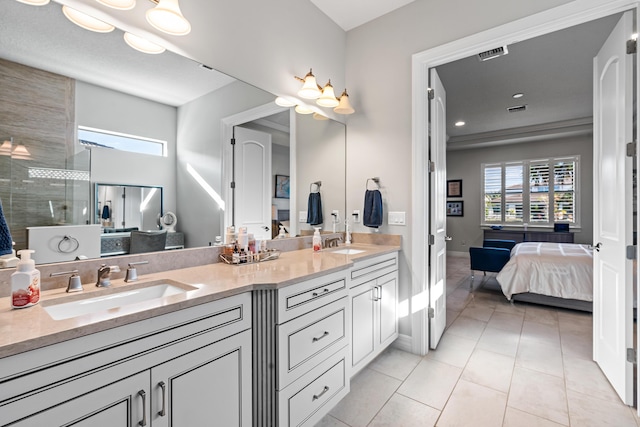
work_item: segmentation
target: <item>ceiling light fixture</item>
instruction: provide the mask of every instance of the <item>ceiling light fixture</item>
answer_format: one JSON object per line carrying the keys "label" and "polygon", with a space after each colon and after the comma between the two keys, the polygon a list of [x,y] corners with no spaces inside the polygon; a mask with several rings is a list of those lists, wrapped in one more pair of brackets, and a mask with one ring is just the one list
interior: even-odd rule
{"label": "ceiling light fixture", "polygon": [[113,31],[115,27],[89,15],[71,8],[63,4],[62,10],[64,14],[70,21],[84,29],[96,32],[103,33],[107,33]]}
{"label": "ceiling light fixture", "polygon": [[123,10],[129,10],[134,8],[136,4],[136,0],[95,0],[99,3],[114,9]]}
{"label": "ceiling light fixture", "polygon": [[525,95],[522,93],[516,93],[511,96],[515,99],[517,99],[522,97]]}
{"label": "ceiling light fixture", "polygon": [[465,125],[467,123],[463,121],[459,121],[455,122],[455,124],[456,127],[461,127]]}
{"label": "ceiling light fixture", "polygon": [[338,114],[351,114],[355,112],[349,101],[349,97],[345,88],[341,96],[337,98],[330,80],[328,82],[323,88],[317,84],[317,81],[313,73],[311,68],[310,71],[302,78],[294,76],[295,79],[303,82],[303,85],[297,93],[301,98],[316,100],[317,104],[323,107],[334,108],[334,112]]}
{"label": "ceiling light fixture", "polygon": [[42,6],[47,4],[51,1],[49,0],[16,0],[18,1],[25,4],[37,6]]}
{"label": "ceiling light fixture", "polygon": [[162,53],[167,49],[142,37],[135,35],[131,33],[125,32],[124,37],[125,42],[132,48],[144,53],[151,54],[158,54]]}
{"label": "ceiling light fixture", "polygon": [[158,4],[153,9],[149,9],[146,13],[146,19],[153,27],[170,35],[187,35],[191,30],[191,26],[189,22],[182,14],[179,5],[178,0],[149,0]]}

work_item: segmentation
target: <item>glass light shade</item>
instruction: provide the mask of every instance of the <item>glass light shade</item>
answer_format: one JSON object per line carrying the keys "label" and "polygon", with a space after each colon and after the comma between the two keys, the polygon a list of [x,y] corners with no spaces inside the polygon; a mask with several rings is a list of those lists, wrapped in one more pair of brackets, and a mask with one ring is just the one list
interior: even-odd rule
{"label": "glass light shade", "polygon": [[318,99],[322,94],[321,90],[318,87],[317,82],[315,77],[312,73],[312,69],[307,74],[304,79],[304,83],[302,87],[298,92],[299,96],[306,99]]}
{"label": "glass light shade", "polygon": [[178,0],[160,0],[157,6],[146,11],[146,19],[153,27],[170,35],[187,35],[191,30],[191,25],[182,14],[179,7]]}
{"label": "glass light shade", "polygon": [[329,120],[329,118],[323,115],[318,113],[314,113],[313,115],[313,119],[321,121]]}
{"label": "glass light shade", "polygon": [[15,147],[15,148],[12,152],[12,158],[23,160],[29,160],[31,159],[31,155],[24,145],[20,144]]}
{"label": "glass light shade", "polygon": [[275,99],[275,103],[279,106],[288,108],[291,107],[295,106],[297,103],[287,97],[278,97]]}
{"label": "glass light shade", "polygon": [[306,106],[298,105],[294,108],[297,113],[305,115],[314,113],[315,112]]}
{"label": "glass light shade", "polygon": [[80,12],[65,5],[63,5],[62,9],[64,14],[70,21],[79,26],[85,29],[96,32],[103,33],[107,33],[113,31],[115,27],[82,12]]}
{"label": "glass light shade", "polygon": [[5,140],[0,147],[0,155],[9,156],[11,155],[12,146],[12,142],[8,140]]}
{"label": "glass light shade", "polygon": [[351,105],[350,104],[348,95],[346,89],[345,89],[341,96],[339,100],[339,106],[335,107],[333,111],[338,114],[342,114],[346,115],[349,114],[353,114],[355,111]]}
{"label": "glass light shade", "polygon": [[51,1],[49,0],[16,0],[18,1],[25,4],[37,6],[42,6],[47,4]]}
{"label": "glass light shade", "polygon": [[136,0],[95,0],[99,3],[112,8],[120,10],[129,10],[135,7]]}
{"label": "glass light shade", "polygon": [[326,107],[331,107],[331,108],[339,106],[339,101],[336,99],[333,87],[329,81],[325,86],[322,91],[322,95],[317,99],[316,103],[321,106]]}
{"label": "glass light shade", "polygon": [[162,53],[167,49],[152,42],[151,42],[144,38],[127,32],[124,32],[124,38],[125,42],[132,48],[144,53],[151,54],[158,54]]}

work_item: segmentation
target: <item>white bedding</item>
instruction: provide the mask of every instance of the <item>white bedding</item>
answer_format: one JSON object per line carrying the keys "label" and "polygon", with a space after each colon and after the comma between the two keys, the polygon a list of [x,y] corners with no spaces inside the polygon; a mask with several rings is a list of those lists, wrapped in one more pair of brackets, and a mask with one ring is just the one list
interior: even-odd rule
{"label": "white bedding", "polygon": [[528,292],[570,299],[593,301],[593,257],[592,250],[587,245],[559,243],[535,242],[518,243],[511,251],[511,258],[496,277],[503,290],[504,295],[510,300],[513,294]]}

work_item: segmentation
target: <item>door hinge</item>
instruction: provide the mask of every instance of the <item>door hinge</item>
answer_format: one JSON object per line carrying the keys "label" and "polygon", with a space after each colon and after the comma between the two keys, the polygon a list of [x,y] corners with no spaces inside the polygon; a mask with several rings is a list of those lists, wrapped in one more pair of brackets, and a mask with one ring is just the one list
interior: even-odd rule
{"label": "door hinge", "polygon": [[428,238],[428,245],[434,245],[435,243],[435,236],[433,235],[429,235]]}
{"label": "door hinge", "polygon": [[627,348],[627,362],[635,364],[637,364],[637,353],[635,349],[633,348]]}
{"label": "door hinge", "polygon": [[435,172],[436,171],[436,167],[435,162],[431,161],[430,160],[427,164],[428,172],[431,173]]}
{"label": "door hinge", "polygon": [[637,39],[631,39],[626,42],[626,53],[629,54],[635,54],[637,51]]}
{"label": "door hinge", "polygon": [[636,156],[637,152],[637,143],[635,142],[628,142],[626,146],[626,154],[628,157],[632,157]]}
{"label": "door hinge", "polygon": [[633,245],[630,245],[626,247],[626,258],[629,260],[635,260],[637,257],[637,246]]}
{"label": "door hinge", "polygon": [[429,100],[433,100],[435,97],[435,90],[432,88],[428,88],[427,90],[428,98]]}
{"label": "door hinge", "polygon": [[236,185],[235,181],[232,181],[230,184],[230,188],[235,189],[235,185]]}
{"label": "door hinge", "polygon": [[230,141],[230,142],[233,147],[236,143],[236,139],[234,138],[233,137]]}
{"label": "door hinge", "polygon": [[430,318],[434,318],[435,316],[435,312],[434,308],[430,307],[428,309],[428,317]]}

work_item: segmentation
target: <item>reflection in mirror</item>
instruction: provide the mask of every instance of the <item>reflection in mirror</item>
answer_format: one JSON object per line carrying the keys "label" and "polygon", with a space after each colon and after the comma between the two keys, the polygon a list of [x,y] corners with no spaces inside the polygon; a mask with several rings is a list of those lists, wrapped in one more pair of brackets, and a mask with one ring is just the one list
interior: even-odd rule
{"label": "reflection in mirror", "polygon": [[159,220],[162,215],[163,188],[155,186],[144,186],[101,184],[96,184],[95,195],[96,214],[94,220],[94,224],[101,224],[104,233],[127,232],[134,230],[159,230]]}

